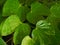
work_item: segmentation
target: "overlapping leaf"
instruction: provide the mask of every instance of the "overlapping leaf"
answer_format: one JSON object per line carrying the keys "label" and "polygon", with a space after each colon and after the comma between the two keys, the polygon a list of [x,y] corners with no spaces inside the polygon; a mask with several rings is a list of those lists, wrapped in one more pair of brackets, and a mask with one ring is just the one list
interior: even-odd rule
{"label": "overlapping leaf", "polygon": [[13,15],[12,15],[8,17],[4,23],[2,29],[1,28],[2,32],[2,36],[5,36],[10,34],[15,31],[13,30],[21,23],[18,17],[19,16]]}
{"label": "overlapping leaf", "polygon": [[[40,29],[35,29],[34,31],[33,29],[32,36],[33,40],[34,38],[35,44],[36,45],[54,45],[55,43],[55,36],[53,35],[54,36],[50,35],[46,35],[43,31],[38,30]],[[41,30],[42,30],[42,29],[41,28]]]}
{"label": "overlapping leaf", "polygon": [[3,7],[3,16],[8,16],[12,14],[16,14],[18,10],[20,4],[19,4],[18,0],[7,0]]}
{"label": "overlapping leaf", "polygon": [[30,23],[37,24],[35,23],[42,19],[44,19],[43,15],[44,16],[50,15],[49,14],[49,9],[45,6],[42,4],[38,2],[34,2],[36,3],[31,4],[31,13],[30,11],[27,15],[27,19]]}
{"label": "overlapping leaf", "polygon": [[34,43],[33,39],[32,39],[28,36],[24,37],[24,39],[22,40],[22,44],[20,45],[34,45]]}
{"label": "overlapping leaf", "polygon": [[18,10],[17,14],[22,22],[25,21],[26,17],[26,14],[31,10],[26,6],[20,6],[19,10]]}
{"label": "overlapping leaf", "polygon": [[16,30],[14,34],[13,40],[15,45],[20,45],[22,41],[22,39],[26,36],[30,34],[30,26],[27,24],[20,24],[16,29]]}
{"label": "overlapping leaf", "polygon": [[37,22],[39,23],[36,24],[37,29],[38,28],[42,30],[39,30],[47,34],[48,35],[55,35],[55,29],[54,25],[50,24],[52,23],[45,20],[41,20]]}

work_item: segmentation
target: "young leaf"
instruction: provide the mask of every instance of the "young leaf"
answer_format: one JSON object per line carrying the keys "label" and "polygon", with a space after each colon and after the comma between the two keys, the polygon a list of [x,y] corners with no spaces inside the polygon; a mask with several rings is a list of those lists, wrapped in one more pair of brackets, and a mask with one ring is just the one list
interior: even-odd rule
{"label": "young leaf", "polygon": [[21,24],[14,30],[16,30],[13,37],[13,41],[15,45],[20,45],[23,38],[28,35],[30,34],[30,26],[27,24]]}
{"label": "young leaf", "polygon": [[0,45],[7,45],[1,37],[0,39]]}
{"label": "young leaf", "polygon": [[5,36],[10,34],[13,33],[15,28],[21,23],[18,17],[19,16],[13,15],[12,15],[8,17],[4,23],[2,29],[2,36]]}
{"label": "young leaf", "polygon": [[21,45],[34,45],[34,41],[28,36],[24,37],[24,39],[22,41]]}
{"label": "young leaf", "polygon": [[18,0],[7,0],[3,7],[3,16],[8,16],[12,14],[16,14],[18,10],[19,6],[19,4]]}

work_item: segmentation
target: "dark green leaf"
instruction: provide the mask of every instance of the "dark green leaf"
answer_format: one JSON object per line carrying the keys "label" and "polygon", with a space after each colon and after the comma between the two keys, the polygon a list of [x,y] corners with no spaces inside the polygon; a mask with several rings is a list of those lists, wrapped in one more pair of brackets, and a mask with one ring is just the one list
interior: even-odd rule
{"label": "dark green leaf", "polygon": [[26,6],[20,6],[19,10],[18,10],[17,14],[22,22],[25,21],[26,17],[26,14],[31,10]]}
{"label": "dark green leaf", "polygon": [[48,7],[38,2],[34,2],[36,3],[32,3],[31,6],[31,13],[35,13],[37,15],[45,15],[43,16],[49,15],[50,12]]}
{"label": "dark green leaf", "polygon": [[28,35],[30,34],[30,26],[26,24],[21,24],[14,30],[16,30],[14,34],[13,40],[15,45],[20,45],[23,38]]}
{"label": "dark green leaf", "polygon": [[39,31],[43,29],[38,30],[40,29],[35,29],[34,31],[33,29],[32,36],[33,40],[34,38],[35,44],[36,45],[54,45],[55,44],[55,40],[54,37],[56,36],[52,35],[54,36],[50,35],[46,35],[43,31]]}
{"label": "dark green leaf", "polygon": [[32,13],[28,13],[27,15],[27,19],[30,23],[35,24],[39,21],[39,20],[44,19],[41,15],[37,15]]}
{"label": "dark green leaf", "polygon": [[36,3],[31,4],[31,10],[27,15],[27,20],[31,23],[35,24],[40,20],[44,19],[43,15],[44,16],[50,15],[49,14],[49,9],[45,6],[42,4],[38,2],[34,2]]}
{"label": "dark green leaf", "polygon": [[50,10],[52,14],[55,18],[59,18],[60,20],[60,4],[57,4],[56,2],[56,4],[52,6]]}
{"label": "dark green leaf", "polygon": [[3,7],[3,16],[8,16],[12,14],[16,14],[18,10],[20,4],[19,4],[18,0],[7,0]]}

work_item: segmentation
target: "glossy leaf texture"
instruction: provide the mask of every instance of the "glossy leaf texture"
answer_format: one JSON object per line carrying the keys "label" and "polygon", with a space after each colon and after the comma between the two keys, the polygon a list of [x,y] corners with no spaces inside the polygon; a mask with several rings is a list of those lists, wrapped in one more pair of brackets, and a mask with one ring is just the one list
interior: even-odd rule
{"label": "glossy leaf texture", "polygon": [[26,6],[20,6],[18,10],[17,14],[22,22],[24,22],[26,19],[26,14],[31,10]]}
{"label": "glossy leaf texture", "polygon": [[27,15],[27,19],[30,23],[35,24],[40,20],[44,19],[43,15],[44,16],[48,16],[50,13],[49,8],[42,4],[38,2],[35,2],[31,4],[31,10]]}
{"label": "glossy leaf texture", "polygon": [[19,4],[18,0],[7,0],[4,5],[3,8],[3,16],[8,16],[12,14],[16,14],[18,10],[20,4]]}
{"label": "glossy leaf texture", "polygon": [[21,45],[34,45],[34,43],[33,39],[28,36],[24,37],[24,39],[22,41]]}
{"label": "glossy leaf texture", "polygon": [[26,36],[30,34],[30,30],[31,30],[29,25],[24,23],[22,24],[21,24],[14,30],[16,30],[13,37],[13,41],[15,45],[20,45],[22,41],[22,39]]}
{"label": "glossy leaf texture", "polygon": [[18,16],[14,15],[12,15],[8,17],[5,21],[2,28],[2,36],[6,36],[14,32],[16,30],[14,30],[17,26],[21,24],[21,23]]}
{"label": "glossy leaf texture", "polygon": [[0,39],[0,45],[7,45],[1,37]]}
{"label": "glossy leaf texture", "polygon": [[60,4],[56,3],[55,5],[51,6],[50,10],[52,15],[56,18],[59,19],[60,19],[60,11],[59,13],[60,9]]}

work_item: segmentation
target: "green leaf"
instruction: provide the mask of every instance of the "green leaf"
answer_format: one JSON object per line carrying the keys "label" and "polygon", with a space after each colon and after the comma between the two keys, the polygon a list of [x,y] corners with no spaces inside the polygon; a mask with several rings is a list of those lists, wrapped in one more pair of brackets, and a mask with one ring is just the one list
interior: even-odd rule
{"label": "green leaf", "polygon": [[20,6],[19,10],[18,10],[17,14],[22,22],[24,22],[26,18],[26,14],[31,10],[26,6]]}
{"label": "green leaf", "polygon": [[30,23],[35,24],[40,20],[43,20],[44,19],[43,16],[39,15],[34,14],[36,13],[30,13],[30,11],[27,15],[27,19]]}
{"label": "green leaf", "polygon": [[[60,28],[59,24],[60,26],[60,20],[59,22],[60,19],[58,19],[55,17],[53,16],[55,15],[50,15],[47,19],[47,21],[51,22],[53,24],[50,24],[55,26],[51,28],[51,31],[54,27],[55,29],[55,42],[56,40],[55,45],[59,45],[60,43],[60,34],[59,36],[60,32],[59,26]],[[50,29],[49,28],[49,30],[50,30]]]}
{"label": "green leaf", "polygon": [[20,24],[21,24],[20,20],[19,20],[18,16],[14,15],[12,15],[8,17],[4,23],[2,29],[2,36],[5,36],[10,34],[13,33],[15,28]]}
{"label": "green leaf", "polygon": [[18,0],[7,0],[3,7],[3,16],[8,16],[12,14],[16,14],[18,10],[19,6],[19,4]]}
{"label": "green leaf", "polygon": [[31,4],[31,13],[35,13],[37,15],[45,15],[43,16],[49,15],[50,12],[48,7],[38,2],[35,2]]}
{"label": "green leaf", "polygon": [[50,10],[52,14],[55,18],[60,19],[60,4],[57,4],[53,5],[50,9]]}
{"label": "green leaf", "polygon": [[38,30],[40,29],[34,29],[32,33],[32,37],[35,42],[35,45],[54,45],[55,43],[54,44],[55,40],[54,38],[55,36],[50,35],[46,35],[43,31],[39,31],[42,29]]}
{"label": "green leaf", "polygon": [[40,20],[44,19],[43,15],[44,16],[48,16],[50,11],[49,11],[48,7],[47,7],[42,4],[38,2],[34,2],[36,3],[32,3],[31,6],[31,10],[27,15],[27,19],[30,23],[35,24]]}
{"label": "green leaf", "polygon": [[41,20],[37,22],[36,27],[37,28],[42,30],[39,30],[47,34],[48,35],[55,35],[55,29],[54,25],[50,24],[52,23],[45,20]]}
{"label": "green leaf", "polygon": [[2,37],[2,30],[1,30],[3,26],[3,22],[4,23],[3,21],[0,25],[0,37]]}
{"label": "green leaf", "polygon": [[13,41],[15,45],[20,45],[22,41],[22,39],[26,36],[30,34],[30,26],[27,24],[21,24],[14,30],[16,30],[13,37]]}
{"label": "green leaf", "polygon": [[1,37],[0,39],[0,45],[7,45]]}
{"label": "green leaf", "polygon": [[57,33],[55,33],[55,37],[56,43],[54,44],[59,45],[60,43],[60,30],[57,29],[55,32]]}
{"label": "green leaf", "polygon": [[20,45],[34,45],[34,41],[28,36],[24,37],[24,39],[22,40],[22,44]]}

